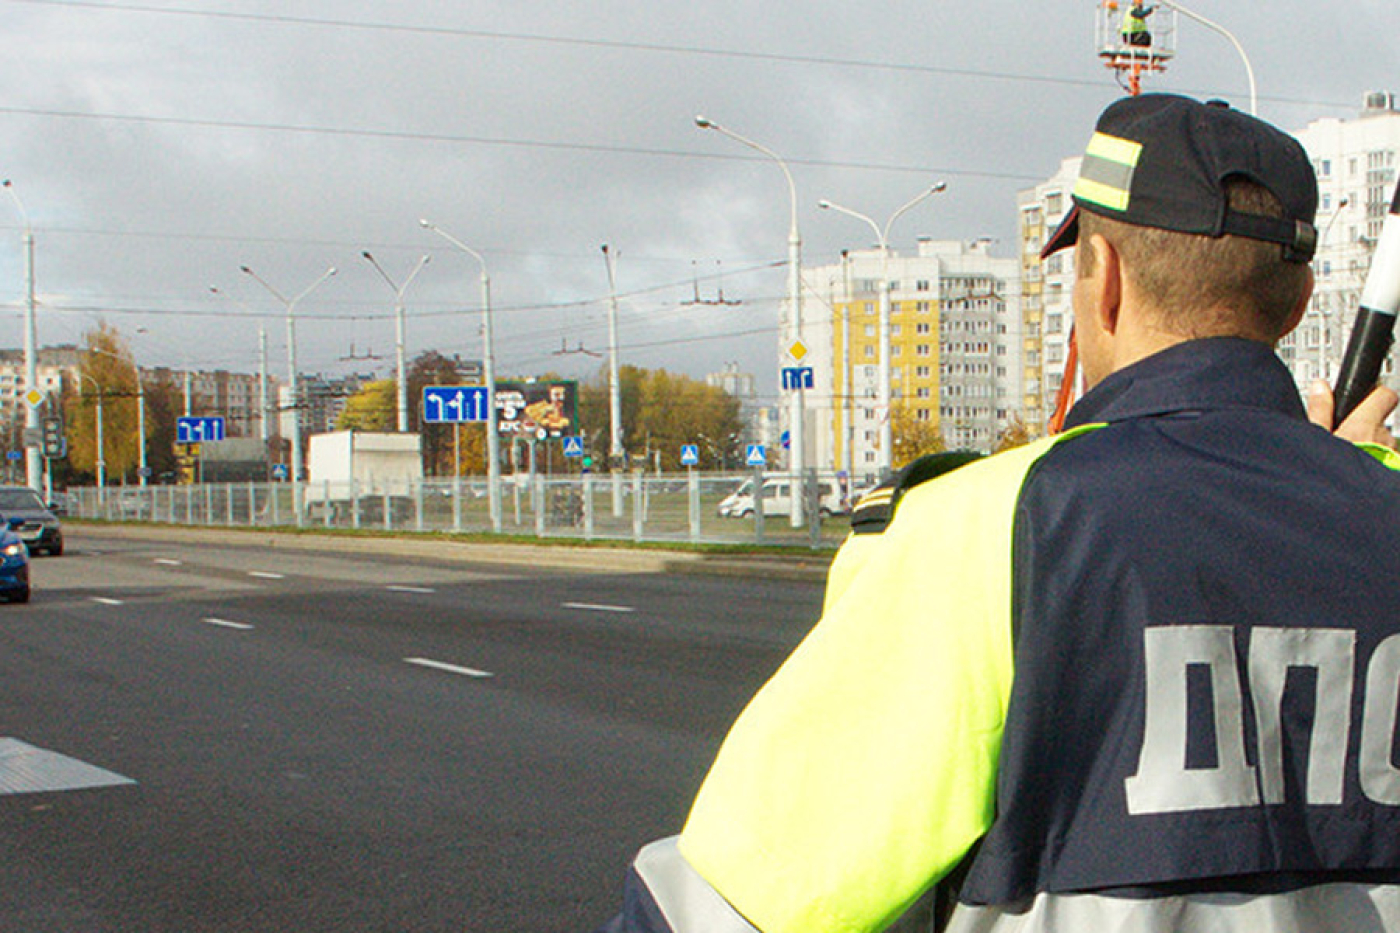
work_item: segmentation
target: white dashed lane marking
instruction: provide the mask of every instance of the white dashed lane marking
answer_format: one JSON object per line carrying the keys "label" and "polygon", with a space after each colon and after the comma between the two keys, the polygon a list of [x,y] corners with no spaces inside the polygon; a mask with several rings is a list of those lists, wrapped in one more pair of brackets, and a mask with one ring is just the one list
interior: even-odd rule
{"label": "white dashed lane marking", "polygon": [[206,623],[215,626],[244,631],[251,630],[255,627],[251,624],[211,617],[202,620]]}
{"label": "white dashed lane marking", "polygon": [[563,608],[578,609],[578,610],[608,612],[619,613],[630,613],[635,611],[634,607],[613,605],[572,602],[567,602],[562,604]]}
{"label": "white dashed lane marking", "polygon": [[403,659],[405,663],[455,674],[476,678],[489,678],[495,675],[489,672],[425,658],[410,657]]}
{"label": "white dashed lane marking", "polygon": [[422,594],[431,594],[437,591],[433,588],[429,587],[405,585],[389,585],[385,588],[390,591],[407,593]]}
{"label": "white dashed lane marking", "polygon": [[276,580],[285,579],[285,575],[280,573],[261,571],[249,571],[248,575],[253,578]]}
{"label": "white dashed lane marking", "polygon": [[92,597],[91,600],[96,603],[108,606],[118,606],[123,605],[123,600],[105,597]]}

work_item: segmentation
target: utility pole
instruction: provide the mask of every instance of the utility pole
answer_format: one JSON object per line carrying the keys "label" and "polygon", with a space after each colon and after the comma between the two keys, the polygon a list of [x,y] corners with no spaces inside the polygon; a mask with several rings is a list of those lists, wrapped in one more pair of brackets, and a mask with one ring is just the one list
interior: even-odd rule
{"label": "utility pole", "polygon": [[609,390],[610,434],[609,465],[611,476],[613,512],[614,518],[623,515],[623,499],[622,482],[626,459],[622,438],[618,336],[617,327],[617,299],[615,279],[615,258],[606,244],[601,247],[607,267],[610,293],[608,324],[609,328]]}

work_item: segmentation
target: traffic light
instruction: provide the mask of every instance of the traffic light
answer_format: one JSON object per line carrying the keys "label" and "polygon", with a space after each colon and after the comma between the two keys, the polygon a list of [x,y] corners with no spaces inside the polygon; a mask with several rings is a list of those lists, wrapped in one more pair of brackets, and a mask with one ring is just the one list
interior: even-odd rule
{"label": "traffic light", "polygon": [[62,418],[57,417],[45,417],[42,421],[42,449],[44,457],[51,459],[58,459],[66,455],[66,438],[64,434]]}

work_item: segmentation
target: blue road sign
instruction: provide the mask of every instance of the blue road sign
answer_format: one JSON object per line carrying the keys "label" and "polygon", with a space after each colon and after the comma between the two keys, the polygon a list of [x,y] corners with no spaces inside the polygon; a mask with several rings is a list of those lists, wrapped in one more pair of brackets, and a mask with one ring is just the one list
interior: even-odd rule
{"label": "blue road sign", "polygon": [[814,369],[810,366],[796,366],[794,367],[783,367],[781,371],[782,388],[785,390],[814,389]]}
{"label": "blue road sign", "polygon": [[290,474],[289,468],[286,464],[278,463],[273,466],[272,471],[273,478],[280,481],[284,481],[288,479]]}
{"label": "blue road sign", "polygon": [[780,442],[783,449],[786,450],[790,449],[791,445],[791,440],[790,431],[785,430],[781,432],[780,438]]}
{"label": "blue road sign", "polygon": [[751,466],[762,466],[766,465],[766,455],[764,445],[760,444],[748,444],[746,450],[746,465]]}
{"label": "blue road sign", "polygon": [[182,444],[189,444],[216,441],[221,441],[225,439],[225,420],[221,417],[178,417],[177,422],[177,433],[176,442]]}
{"label": "blue road sign", "polygon": [[699,465],[699,456],[698,445],[691,444],[682,445],[680,459],[681,465],[689,467]]}
{"label": "blue road sign", "polygon": [[18,461],[24,459],[24,453],[21,451],[12,450],[7,452],[6,456],[8,461]]}
{"label": "blue road sign", "polygon": [[477,423],[488,421],[489,400],[486,386],[425,386],[423,392],[423,423]]}
{"label": "blue road sign", "polygon": [[584,452],[584,446],[582,436],[566,436],[562,438],[564,456],[578,458],[583,456]]}

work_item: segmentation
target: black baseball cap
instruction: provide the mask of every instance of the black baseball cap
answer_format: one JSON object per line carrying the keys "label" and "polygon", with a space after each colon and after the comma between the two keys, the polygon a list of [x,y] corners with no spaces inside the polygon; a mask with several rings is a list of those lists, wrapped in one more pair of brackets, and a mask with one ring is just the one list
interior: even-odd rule
{"label": "black baseball cap", "polygon": [[[1118,100],[1103,112],[1088,146],[1073,193],[1074,206],[1047,242],[1041,258],[1077,243],[1079,212],[1086,211],[1134,225],[1216,237],[1229,234],[1282,244],[1285,260],[1302,263],[1312,259],[1318,238],[1314,222],[1318,199],[1316,173],[1298,140],[1263,121],[1233,109],[1221,101],[1202,102],[1176,95],[1148,94]],[[1224,182],[1233,177],[1244,177],[1268,189],[1283,205],[1283,217],[1271,217],[1229,210]]]}

